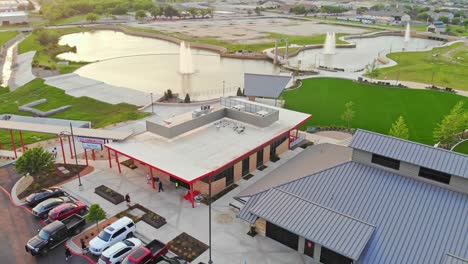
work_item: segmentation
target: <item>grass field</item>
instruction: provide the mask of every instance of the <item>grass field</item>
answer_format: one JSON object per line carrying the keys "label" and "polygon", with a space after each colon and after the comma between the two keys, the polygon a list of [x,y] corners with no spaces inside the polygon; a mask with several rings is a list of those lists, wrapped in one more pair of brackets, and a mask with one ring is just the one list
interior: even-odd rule
{"label": "grass field", "polygon": [[[147,28],[131,27],[127,26],[126,28],[132,30],[153,33],[174,37],[185,41],[197,43],[201,43],[215,45],[227,48],[228,52],[234,52],[242,50],[251,52],[260,53],[266,49],[275,47],[275,42],[271,41],[262,42],[249,44],[244,44],[234,43],[223,40],[218,39],[214,37],[213,38],[203,37],[204,38],[194,37],[178,33],[169,33]],[[283,39],[288,38],[290,44],[304,45],[317,44],[323,44],[325,41],[326,34],[310,36],[294,36],[282,34],[272,33],[268,33],[263,39],[273,40],[276,39]],[[338,39],[338,38],[347,34],[339,33],[341,34],[336,34],[336,44],[343,44],[348,43]]]}
{"label": "grass field", "polygon": [[466,154],[468,155],[468,141],[466,141],[462,143],[455,148],[454,151],[461,153]]}
{"label": "grass field", "polygon": [[2,46],[11,39],[15,37],[15,36],[19,34],[17,31],[7,31],[5,32],[0,32],[0,46]]}
{"label": "grass field", "polygon": [[412,81],[430,84],[432,83],[432,74],[434,71],[434,84],[439,86],[455,88],[461,90],[468,90],[468,45],[463,43],[457,43],[447,47],[436,48],[432,51],[422,52],[414,52],[392,53],[387,56],[398,62],[398,65],[392,67],[380,69],[379,78],[387,77],[390,79],[396,79],[400,71],[400,80]]}
{"label": "grass field", "polygon": [[[7,89],[0,89],[0,114],[6,114],[31,115],[18,110],[19,106],[39,99],[46,98],[47,102],[38,106],[37,108],[45,111],[66,105],[71,105],[73,108],[49,117],[56,118],[91,121],[93,127],[100,127],[128,120],[139,119],[149,114],[138,112],[136,106],[125,104],[114,105],[95,100],[87,97],[76,98],[65,94],[64,91],[57,88],[45,85],[43,80],[37,79],[14,91],[7,93],[3,91]],[[23,133],[24,139],[26,144],[50,138],[50,135],[31,133]],[[6,131],[2,130],[0,133],[0,141],[3,147],[10,148],[10,134]]]}
{"label": "grass field", "polygon": [[[37,67],[41,67],[47,69],[56,69],[63,74],[72,72],[78,68],[86,64],[88,64],[84,62],[70,62],[69,65],[58,65],[57,62],[61,60],[55,58],[58,54],[72,50],[72,48],[67,46],[60,46],[56,43],[51,45],[46,46],[42,45],[38,40],[38,34],[39,33],[35,32],[32,34],[19,44],[18,53],[21,54],[30,51],[37,51],[33,61],[33,65]],[[50,34],[54,34],[58,36],[62,36],[68,34],[86,31],[86,28],[76,27],[67,27],[69,28],[64,28],[46,29]]]}
{"label": "grass field", "polygon": [[53,24],[58,25],[63,24],[76,23],[82,21],[86,21],[86,19],[87,15],[76,15],[78,16],[73,16],[68,18],[60,19],[54,22]]}
{"label": "grass field", "polygon": [[387,134],[392,124],[400,114],[404,116],[410,131],[410,139],[416,141],[427,144],[434,144],[433,131],[435,126],[450,110],[457,101],[464,101],[468,110],[468,98],[452,94],[427,90],[387,88],[357,83],[350,80],[331,78],[313,78],[304,80],[301,88],[285,92],[283,96],[286,101],[286,108],[311,114],[314,116],[303,126],[346,126],[341,119],[345,103],[352,100],[355,104],[354,108],[356,113],[351,125],[355,128],[360,128]]}

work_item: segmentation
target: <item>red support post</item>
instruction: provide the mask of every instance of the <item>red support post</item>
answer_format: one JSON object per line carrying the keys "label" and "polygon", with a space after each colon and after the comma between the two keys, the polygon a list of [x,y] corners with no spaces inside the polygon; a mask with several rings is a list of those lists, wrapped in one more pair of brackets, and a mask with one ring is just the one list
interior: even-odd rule
{"label": "red support post", "polygon": [[13,130],[10,130],[10,136],[12,141],[12,145],[14,152],[15,158],[17,158],[16,146],[15,143],[13,134]]}
{"label": "red support post", "polygon": [[63,143],[62,137],[59,136],[61,146],[62,154],[64,162],[65,165],[66,163],[66,157],[64,148]]}
{"label": "red support post", "polygon": [[190,183],[190,194],[192,206],[193,209],[194,207],[194,203],[193,188],[193,183]]}
{"label": "red support post", "polygon": [[88,160],[87,149],[84,149],[84,153],[87,167],[89,165],[88,162]]}
{"label": "red support post", "polygon": [[72,145],[71,138],[72,137],[68,136],[68,139],[70,151],[71,159],[73,159],[74,158],[73,153]]}
{"label": "red support post", "polygon": [[19,133],[22,146],[22,150],[23,154],[25,151],[25,147],[23,138],[21,129],[19,132]]}
{"label": "red support post", "polygon": [[96,150],[92,149],[92,159],[95,160],[95,151]]}
{"label": "red support post", "polygon": [[112,168],[112,166],[111,153],[109,147],[107,150],[108,150],[108,155],[109,163],[109,167]]}
{"label": "red support post", "polygon": [[118,153],[116,151],[115,153],[115,157],[118,168],[119,173],[121,173],[121,168],[118,157]]}
{"label": "red support post", "polygon": [[0,149],[2,149],[2,145],[0,141]]}
{"label": "red support post", "polygon": [[149,166],[150,170],[150,174],[152,183],[152,188],[155,189],[156,187],[155,188],[155,183],[153,173],[152,168],[153,167]]}

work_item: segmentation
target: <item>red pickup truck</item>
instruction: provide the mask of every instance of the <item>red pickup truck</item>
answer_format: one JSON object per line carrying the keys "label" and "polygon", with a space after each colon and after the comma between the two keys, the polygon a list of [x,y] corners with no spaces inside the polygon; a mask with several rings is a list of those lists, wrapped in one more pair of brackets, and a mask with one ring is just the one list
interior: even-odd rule
{"label": "red pickup truck", "polygon": [[158,240],[154,240],[145,246],[142,246],[136,249],[132,252],[123,260],[121,264],[139,264],[154,263],[158,261],[162,260],[162,256],[168,252],[168,246],[162,242]]}

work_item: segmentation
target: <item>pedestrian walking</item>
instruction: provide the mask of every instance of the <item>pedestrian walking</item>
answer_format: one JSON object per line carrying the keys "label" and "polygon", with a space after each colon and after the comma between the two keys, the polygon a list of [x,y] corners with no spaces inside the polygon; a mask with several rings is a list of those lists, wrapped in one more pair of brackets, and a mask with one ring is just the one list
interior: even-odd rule
{"label": "pedestrian walking", "polygon": [[130,201],[131,203],[129,194],[127,194],[125,195],[125,199],[128,207],[129,205],[130,207]]}
{"label": "pedestrian walking", "polygon": [[159,189],[158,192],[159,192],[163,191],[164,193],[163,185],[161,181],[160,180],[158,185]]}
{"label": "pedestrian walking", "polygon": [[146,176],[147,184],[150,184],[150,178],[151,180],[149,173],[147,173]]}
{"label": "pedestrian walking", "polygon": [[57,151],[56,147],[54,147],[51,152],[55,159],[57,156]]}
{"label": "pedestrian walking", "polygon": [[82,254],[86,254],[87,252],[87,245],[86,247],[85,241],[82,237],[80,240],[80,242],[81,242]]}
{"label": "pedestrian walking", "polygon": [[72,256],[70,249],[67,247],[65,249],[65,259],[67,262],[69,258],[70,259]]}

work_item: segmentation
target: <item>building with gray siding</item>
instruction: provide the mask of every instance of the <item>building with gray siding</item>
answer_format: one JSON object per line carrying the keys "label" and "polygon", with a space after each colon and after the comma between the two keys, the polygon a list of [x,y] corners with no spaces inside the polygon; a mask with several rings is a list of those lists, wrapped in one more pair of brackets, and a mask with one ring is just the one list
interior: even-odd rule
{"label": "building with gray siding", "polygon": [[352,160],[292,181],[274,187],[242,198],[248,200],[238,215],[259,233],[276,240],[302,253],[311,258],[311,262],[328,264],[357,263],[369,264],[402,263],[422,264],[431,263],[456,263],[465,264],[468,257],[468,195],[466,181],[467,155],[457,154],[412,142],[358,129],[351,143],[353,154]]}

